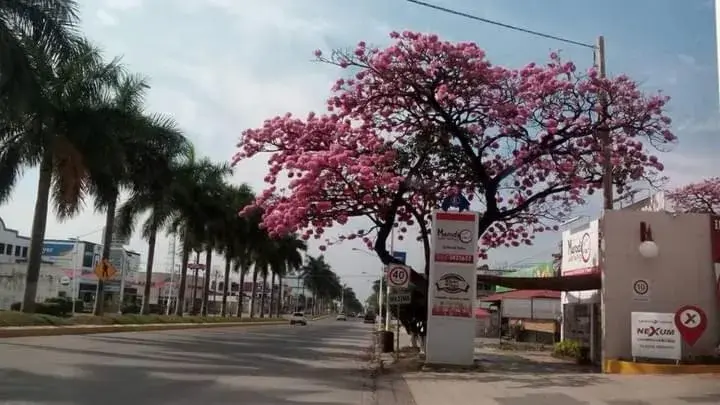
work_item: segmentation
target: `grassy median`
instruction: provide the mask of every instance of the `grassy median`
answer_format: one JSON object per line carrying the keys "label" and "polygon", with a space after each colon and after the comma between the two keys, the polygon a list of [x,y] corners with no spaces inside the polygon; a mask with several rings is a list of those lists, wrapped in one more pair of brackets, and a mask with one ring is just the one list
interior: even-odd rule
{"label": "grassy median", "polygon": [[145,315],[130,314],[120,315],[116,314],[100,316],[86,315],[79,315],[71,317],[59,317],[42,314],[29,314],[16,311],[0,311],[0,327],[43,326],[101,325],[138,325],[191,323],[195,324],[210,323],[216,324],[221,323],[274,322],[282,320],[278,318],[220,317],[187,316]]}

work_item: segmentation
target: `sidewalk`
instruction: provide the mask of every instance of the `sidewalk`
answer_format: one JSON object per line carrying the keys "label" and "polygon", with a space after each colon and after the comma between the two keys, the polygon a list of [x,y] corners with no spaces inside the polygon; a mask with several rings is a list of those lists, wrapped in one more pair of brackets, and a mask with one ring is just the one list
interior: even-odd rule
{"label": "sidewalk", "polygon": [[[706,375],[671,376],[626,376],[595,373],[553,358],[546,353],[534,352],[503,351],[476,347],[476,358],[480,359],[486,371],[473,373],[437,372],[423,372],[403,373],[402,377],[416,405],[609,405],[716,405],[720,403],[720,376]],[[400,337],[401,347],[409,345],[410,337],[402,333]]]}

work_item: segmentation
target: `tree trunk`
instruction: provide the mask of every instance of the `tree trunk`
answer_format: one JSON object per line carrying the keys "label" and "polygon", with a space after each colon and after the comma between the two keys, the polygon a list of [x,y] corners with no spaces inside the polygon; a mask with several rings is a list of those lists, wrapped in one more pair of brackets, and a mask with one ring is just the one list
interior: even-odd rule
{"label": "tree trunk", "polygon": [[261,297],[260,314],[260,318],[264,318],[265,316],[265,305],[267,294],[267,282],[268,274],[266,271],[263,277],[263,287]]}
{"label": "tree trunk", "polygon": [[28,313],[33,313],[35,310],[35,302],[42,259],[43,244],[46,230],[50,191],[52,180],[53,159],[51,151],[45,151],[40,166],[37,191],[31,235],[31,239],[25,281],[25,288],[22,306],[22,311]]}
{"label": "tree trunk", "polygon": [[[154,232],[149,236],[148,247],[148,254],[146,266],[146,272],[144,289],[142,306],[140,313],[143,314],[149,314],[149,303],[151,291],[152,283],[152,270],[153,266],[157,234]],[[168,306],[170,303],[168,298],[168,300]]]}
{"label": "tree trunk", "polygon": [[178,316],[183,316],[184,312],[185,302],[185,298],[187,286],[187,274],[189,258],[190,254],[189,242],[189,238],[186,234],[183,241],[183,246],[182,259],[180,279],[179,289],[177,295],[177,300],[176,304],[175,313]]}
{"label": "tree trunk", "polygon": [[[112,245],[114,224],[117,199],[117,195],[108,205],[106,215],[105,229],[103,243],[102,257],[101,260],[109,260],[109,257]],[[104,296],[104,279],[98,278],[96,294],[95,309],[94,314],[100,316],[104,314],[104,307],[105,303]],[[120,297],[119,305],[122,306],[123,297]],[[120,277],[123,277],[122,272]]]}
{"label": "tree trunk", "polygon": [[257,290],[257,279],[258,273],[256,269],[253,270],[252,285],[251,293],[250,310],[250,318],[253,318],[254,316],[256,304],[256,300],[255,298]]}
{"label": "tree trunk", "polygon": [[270,301],[269,306],[268,317],[273,317],[273,315],[275,311],[275,306],[277,302],[275,298],[274,289],[276,275],[273,271],[271,278],[270,289]]}
{"label": "tree trunk", "polygon": [[237,317],[242,318],[244,302],[244,285],[246,273],[245,271],[241,269],[240,279],[239,283],[238,300]]}
{"label": "tree trunk", "polygon": [[191,296],[192,298],[192,315],[196,315],[198,311],[197,304],[197,292],[198,288],[199,268],[198,266],[200,262],[200,251],[196,251],[195,263],[193,277],[193,288]]}
{"label": "tree trunk", "polygon": [[285,301],[284,299],[283,278],[281,274],[278,274],[279,292],[279,303],[277,307],[277,312],[275,316],[279,318],[284,307]]}
{"label": "tree trunk", "polygon": [[224,317],[227,315],[227,305],[228,295],[230,290],[230,286],[231,256],[231,252],[226,252],[225,259],[224,281],[222,301],[221,308],[221,316]]}
{"label": "tree trunk", "polygon": [[209,292],[210,290],[210,280],[212,260],[212,255],[213,249],[210,247],[206,247],[205,270],[205,276],[203,289],[202,306],[201,312],[203,317],[208,315]]}

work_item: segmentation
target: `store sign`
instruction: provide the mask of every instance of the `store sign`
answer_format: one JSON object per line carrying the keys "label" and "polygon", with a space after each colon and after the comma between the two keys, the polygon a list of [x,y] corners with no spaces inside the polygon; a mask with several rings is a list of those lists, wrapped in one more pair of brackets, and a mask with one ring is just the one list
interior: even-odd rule
{"label": "store sign", "polygon": [[593,273],[599,271],[599,222],[596,220],[577,228],[563,232],[562,239],[562,250],[561,275],[577,275]]}
{"label": "store sign", "polygon": [[674,360],[680,360],[682,355],[681,334],[675,324],[675,314],[671,313],[631,312],[631,346],[633,358],[648,358]]}
{"label": "store sign", "polygon": [[473,363],[474,355],[475,322],[473,317],[476,295],[478,227],[479,213],[466,211],[459,212],[435,211],[432,218],[432,239],[429,281],[429,296],[426,347],[426,361],[437,364],[446,364],[465,365]]}
{"label": "store sign", "polygon": [[470,212],[437,212],[434,216],[433,226],[434,261],[442,263],[474,263],[477,252],[477,214]]}

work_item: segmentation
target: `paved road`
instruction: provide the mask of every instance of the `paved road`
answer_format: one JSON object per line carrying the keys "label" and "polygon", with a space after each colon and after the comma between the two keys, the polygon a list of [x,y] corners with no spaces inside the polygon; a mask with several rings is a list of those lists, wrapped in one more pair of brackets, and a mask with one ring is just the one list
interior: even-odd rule
{"label": "paved road", "polygon": [[208,404],[226,404],[279,405],[300,404],[355,405],[368,403],[369,393],[367,376],[361,371],[363,353],[369,344],[370,326],[352,321],[345,323],[332,320],[312,322],[307,327],[273,326],[182,331],[126,333],[95,335],[0,339],[0,404],[75,404],[79,405]]}

